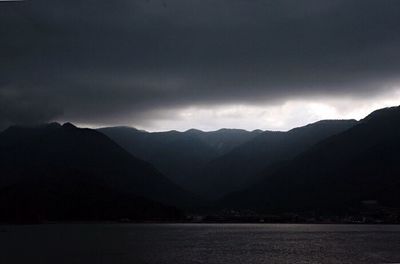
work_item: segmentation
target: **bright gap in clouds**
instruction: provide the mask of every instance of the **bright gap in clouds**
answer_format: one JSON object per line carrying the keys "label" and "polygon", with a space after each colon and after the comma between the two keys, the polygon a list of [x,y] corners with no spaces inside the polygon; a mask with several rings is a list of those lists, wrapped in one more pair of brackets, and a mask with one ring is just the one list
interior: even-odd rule
{"label": "bright gap in clouds", "polygon": [[183,131],[192,128],[208,131],[217,130],[221,128],[236,128],[250,130],[258,129],[267,130],[277,130],[284,131],[324,119],[361,119],[373,111],[381,108],[400,105],[400,89],[384,96],[358,99],[351,98],[311,99],[313,100],[301,99],[297,99],[289,100],[279,105],[259,105],[234,104],[219,106],[195,106],[168,111],[168,115],[162,114],[162,118],[157,118],[157,113],[154,113],[154,118],[150,118],[145,123],[137,124],[131,124],[131,126],[150,131],[161,131],[174,130]]}

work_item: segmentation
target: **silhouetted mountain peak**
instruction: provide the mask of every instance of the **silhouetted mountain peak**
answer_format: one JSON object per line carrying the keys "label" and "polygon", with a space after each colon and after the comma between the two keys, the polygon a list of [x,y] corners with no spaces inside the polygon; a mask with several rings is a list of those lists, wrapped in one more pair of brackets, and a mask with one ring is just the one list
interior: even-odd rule
{"label": "silhouetted mountain peak", "polygon": [[312,123],[306,125],[302,127],[293,128],[287,132],[290,132],[307,129],[310,128],[314,129],[320,127],[332,126],[343,125],[347,126],[348,125],[355,125],[357,122],[357,120],[353,119],[325,119],[327,120],[322,120]]}
{"label": "silhouetted mountain peak", "polygon": [[182,132],[175,130],[168,130],[170,131],[160,132],[153,132],[153,134],[157,134],[159,135],[163,134],[174,135],[178,135],[182,134]]}
{"label": "silhouetted mountain peak", "polygon": [[335,124],[351,123],[355,123],[358,121],[354,119],[324,119],[326,120],[322,120],[309,124],[312,125],[318,125]]}
{"label": "silhouetted mountain peak", "polygon": [[204,133],[204,131],[197,129],[192,128],[192,129],[187,130],[183,133],[193,134]]}
{"label": "silhouetted mountain peak", "polygon": [[398,122],[400,119],[400,106],[395,106],[397,107],[389,107],[377,110],[373,112],[359,122]]}
{"label": "silhouetted mountain peak", "polygon": [[67,122],[63,124],[62,127],[68,129],[77,129],[77,127],[71,123],[69,122]]}
{"label": "silhouetted mountain peak", "polygon": [[222,128],[216,131],[219,132],[247,132],[247,131],[243,129],[238,129],[226,128]]}

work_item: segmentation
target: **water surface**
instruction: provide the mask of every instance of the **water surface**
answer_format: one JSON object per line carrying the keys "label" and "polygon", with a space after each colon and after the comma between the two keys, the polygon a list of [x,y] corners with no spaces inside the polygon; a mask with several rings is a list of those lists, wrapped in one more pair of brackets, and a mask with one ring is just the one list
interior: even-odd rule
{"label": "water surface", "polygon": [[176,264],[205,263],[209,264],[272,263],[318,264],[323,263],[400,263],[400,226],[381,225],[302,225],[264,224],[260,225],[248,224],[56,224],[54,225],[20,226],[0,226],[0,263],[12,264],[17,263],[42,264],[69,263],[78,264],[99,264],[103,263],[118,264],[122,263],[137,264]]}

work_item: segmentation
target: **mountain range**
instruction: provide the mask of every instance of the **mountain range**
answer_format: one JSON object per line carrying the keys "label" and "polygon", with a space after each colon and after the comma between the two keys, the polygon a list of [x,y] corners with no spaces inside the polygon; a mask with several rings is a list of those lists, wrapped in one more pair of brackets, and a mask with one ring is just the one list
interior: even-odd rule
{"label": "mountain range", "polygon": [[223,129],[211,132],[205,132],[193,129],[184,132],[172,131],[152,133],[127,127],[110,127],[97,130],[106,135],[116,142],[133,155],[152,164],[164,174],[172,180],[188,190],[202,194],[196,187],[194,183],[199,181],[197,177],[203,179],[199,172],[212,161],[261,134],[261,130],[256,130],[251,132],[237,129]]}
{"label": "mountain range", "polygon": [[[97,213],[110,212],[109,218],[134,218],[163,215],[158,212],[166,210],[167,206],[183,205],[195,198],[166,178],[150,164],[134,157],[107,137],[100,133],[89,129],[80,129],[69,123],[62,125],[53,123],[34,127],[11,127],[0,134],[0,166],[1,170],[0,183],[0,219],[9,218],[19,218],[25,214],[26,218],[53,219],[75,218],[103,218]],[[170,210],[172,214],[176,214],[175,210]],[[163,206],[159,202],[169,205]],[[122,210],[127,207],[126,213]],[[143,211],[142,216],[138,212]]]}
{"label": "mountain range", "polygon": [[192,185],[193,187],[192,191],[196,191],[204,195],[211,197],[220,197],[228,193],[240,190],[256,182],[260,176],[260,172],[268,166],[275,163],[291,159],[315,144],[324,139],[341,132],[353,126],[357,122],[354,120],[324,120],[306,126],[293,129],[287,132],[266,131],[258,135],[252,139],[234,148],[229,152],[211,161],[199,172],[200,176],[196,178]]}
{"label": "mountain range", "polygon": [[251,132],[243,130],[231,129],[222,129],[217,131],[207,132],[192,129],[185,132],[172,131],[152,133],[124,127],[114,127],[98,129],[104,133],[132,154],[154,165],[169,178],[190,191],[211,199],[220,197],[230,192],[236,191],[247,186],[257,180],[259,172],[267,166],[275,162],[291,159],[309,147],[323,139],[347,129],[355,124],[356,120],[326,120],[284,132],[264,131],[256,130]]}
{"label": "mountain range", "polygon": [[62,124],[54,123],[35,126],[13,126],[0,133],[0,221],[15,222],[53,220],[116,220],[120,219],[145,220],[158,219],[183,220],[185,210],[206,205],[219,208],[248,209],[266,212],[292,212],[319,211],[345,213],[359,207],[368,200],[383,206],[400,208],[400,196],[397,191],[400,186],[400,106],[377,110],[361,120],[324,120],[285,132],[271,131],[229,129],[207,132],[193,129],[186,131],[149,132],[127,127],[108,127],[95,130],[79,128],[69,123]]}
{"label": "mountain range", "polygon": [[272,168],[266,168],[262,174],[262,178],[246,190],[231,194],[224,198],[222,202],[225,206],[248,208],[261,208],[265,210],[296,211],[316,210],[325,211],[347,211],[351,208],[358,208],[365,202],[372,202],[381,206],[400,208],[400,193],[398,192],[400,185],[400,107],[394,107],[375,111],[349,129],[321,141],[291,160]]}

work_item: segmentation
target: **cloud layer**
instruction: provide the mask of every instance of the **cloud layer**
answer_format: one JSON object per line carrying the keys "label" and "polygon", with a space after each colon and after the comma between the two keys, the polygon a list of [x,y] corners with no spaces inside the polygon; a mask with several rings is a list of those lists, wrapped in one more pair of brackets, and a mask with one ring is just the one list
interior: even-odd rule
{"label": "cloud layer", "polygon": [[[11,3],[0,3],[0,114],[0,127],[15,123],[32,123],[53,120],[67,120],[89,125],[127,124],[153,129],[172,128],[174,124],[181,128],[202,126],[200,119],[183,117],[191,109],[192,116],[202,115],[205,120],[214,115],[204,113],[203,108],[214,113],[235,108],[243,111],[231,111],[232,121],[214,120],[203,127],[244,126],[251,128],[256,126],[255,109],[263,109],[256,112],[282,109],[293,101],[332,105],[332,101],[354,102],[387,101],[387,97],[395,95],[398,88],[400,64],[400,2],[395,0],[328,0],[190,0],[122,0],[118,1],[94,0],[37,0]],[[313,114],[296,115],[295,119],[282,115],[282,120],[292,120],[279,127],[285,128],[309,119]],[[254,122],[244,125],[243,121],[251,116]],[[282,111],[268,117],[275,118],[287,112]],[[274,127],[272,121],[270,125],[263,123],[258,127]],[[178,125],[177,120],[187,121]],[[348,116],[349,112],[337,116]]]}

